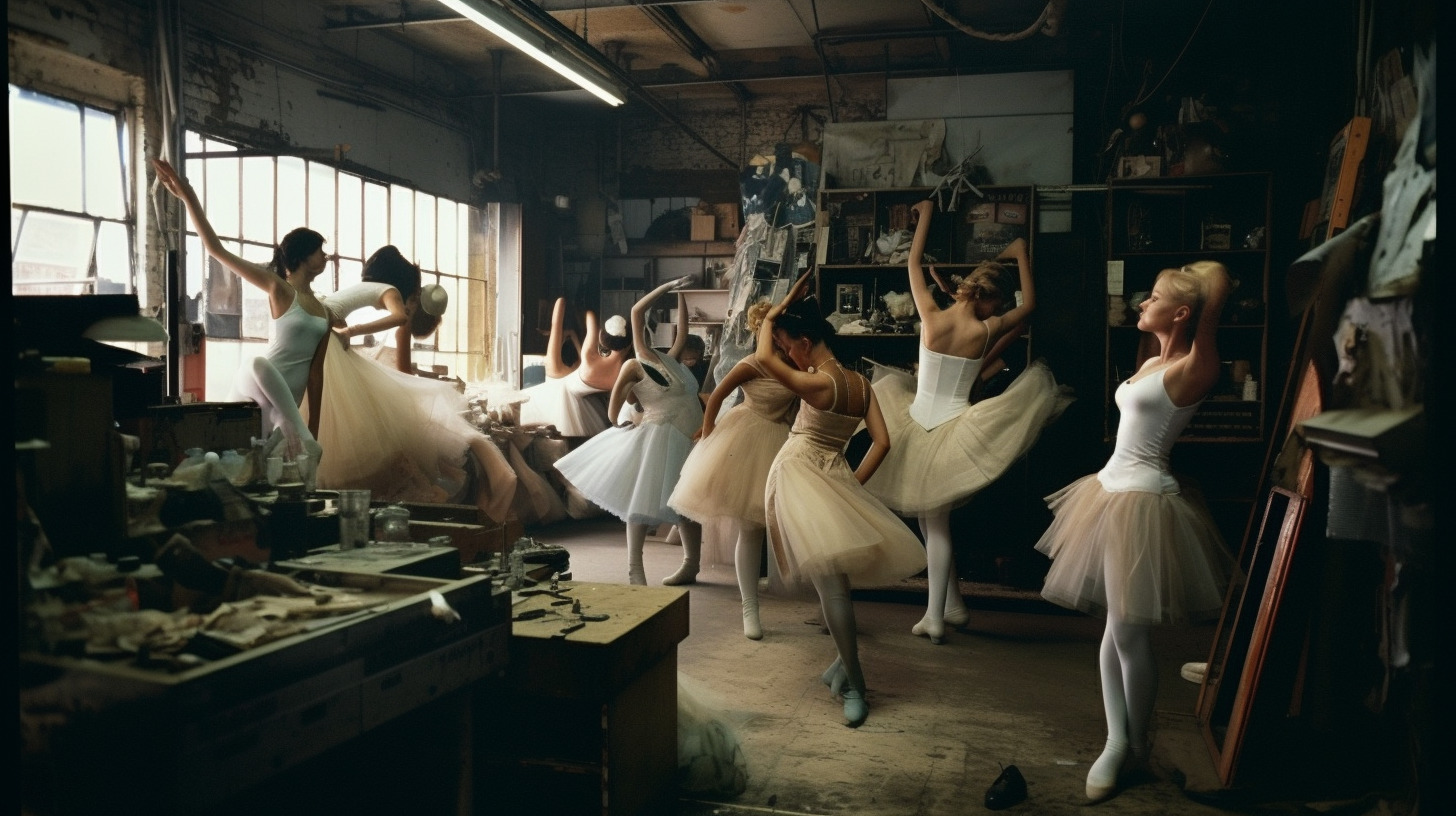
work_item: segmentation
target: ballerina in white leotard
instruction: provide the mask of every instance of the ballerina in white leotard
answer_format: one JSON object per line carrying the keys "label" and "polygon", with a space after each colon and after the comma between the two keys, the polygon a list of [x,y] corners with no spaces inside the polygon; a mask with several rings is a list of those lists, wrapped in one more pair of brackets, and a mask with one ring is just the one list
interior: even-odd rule
{"label": "ballerina in white leotard", "polygon": [[[918,375],[890,374],[877,378],[874,387],[883,408],[892,443],[891,453],[865,487],[898,514],[917,517],[925,542],[928,595],[926,614],[911,632],[941,643],[946,622],[961,626],[968,618],[955,568],[949,522],[952,509],[967,502],[1030,448],[1041,431],[1066,405],[1048,368],[1039,361],[1028,367],[1002,394],[972,403],[970,399],[987,360],[998,358],[1006,343],[1019,334],[1037,305],[1026,241],[1017,238],[998,259],[980,264],[954,292],[952,304],[943,310],[936,305],[920,266],[935,202],[925,199],[913,207],[918,219],[908,260],[909,284],[922,322]],[[1001,260],[1014,260],[1018,269],[1022,303],[1012,302],[1014,279]]]}
{"label": "ballerina in white leotard", "polygon": [[[555,426],[562,436],[578,438],[591,437],[611,426],[603,396],[609,393],[624,362],[632,356],[632,342],[623,325],[617,334],[601,330],[594,312],[585,312],[586,335],[584,340],[578,338],[575,331],[565,329],[565,298],[558,298],[553,309],[544,382],[523,390],[523,394],[531,398],[519,408],[520,425],[549,424]],[[562,354],[563,345],[568,339],[574,346],[580,361],[573,365],[566,363]]]}
{"label": "ballerina in white leotard", "polygon": [[1169,468],[1169,451],[1221,374],[1215,334],[1231,282],[1222,264],[1206,260],[1160,273],[1147,300],[1139,305],[1138,328],[1157,337],[1159,352],[1117,389],[1115,399],[1121,413],[1113,455],[1101,471],[1080,479],[1045,498],[1055,517],[1035,547],[1053,559],[1041,594],[1057,604],[1107,618],[1099,661],[1108,737],[1104,751],[1091,766],[1085,783],[1088,800],[1101,800],[1116,792],[1120,776],[1147,762],[1151,747],[1149,735],[1157,689],[1157,670],[1151,644],[1151,626],[1210,618],[1219,613],[1233,562],[1205,505],[1182,490]]}
{"label": "ballerina in white leotard", "polygon": [[[323,450],[315,437],[317,427],[306,422],[299,408],[310,380],[311,371],[318,371],[320,342],[328,332],[329,322],[326,310],[311,289],[312,282],[327,266],[322,234],[301,227],[285,235],[275,250],[273,262],[268,267],[244,259],[226,249],[209,222],[194,191],[169,163],[159,159],[151,161],[160,183],[183,203],[206,251],[221,264],[268,295],[273,334],[265,352],[238,371],[230,399],[249,399],[260,405],[263,432],[282,436],[289,456],[307,452],[311,468],[319,463]],[[311,404],[317,401],[317,391],[308,391]]]}

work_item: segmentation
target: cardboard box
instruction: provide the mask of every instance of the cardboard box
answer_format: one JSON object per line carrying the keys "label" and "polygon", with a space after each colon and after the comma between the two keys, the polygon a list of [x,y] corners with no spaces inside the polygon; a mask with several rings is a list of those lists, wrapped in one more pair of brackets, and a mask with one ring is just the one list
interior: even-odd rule
{"label": "cardboard box", "polygon": [[691,214],[690,241],[710,241],[715,240],[716,232],[716,217],[712,214],[695,213]]}

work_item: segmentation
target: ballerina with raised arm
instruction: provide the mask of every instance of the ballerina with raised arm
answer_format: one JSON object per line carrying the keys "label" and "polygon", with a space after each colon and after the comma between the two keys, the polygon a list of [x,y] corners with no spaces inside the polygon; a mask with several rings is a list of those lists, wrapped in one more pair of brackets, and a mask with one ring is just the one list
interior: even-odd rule
{"label": "ballerina with raised arm", "polygon": [[318,392],[308,389],[311,371],[316,372],[320,364],[321,342],[329,330],[328,312],[312,290],[312,282],[329,264],[323,249],[323,235],[307,228],[295,228],[280,240],[270,264],[264,265],[244,259],[225,248],[206,216],[195,192],[167,161],[156,158],[151,162],[160,183],[183,203],[206,252],[235,275],[268,294],[271,339],[264,353],[245,364],[237,374],[229,400],[247,399],[256,402],[261,409],[263,434],[281,433],[290,457],[307,452],[311,468],[319,464],[323,449],[315,437],[317,425],[310,426],[299,409],[306,390],[315,406]]}
{"label": "ballerina with raised arm", "polygon": [[[545,368],[546,380],[523,391],[530,399],[519,406],[520,425],[550,424],[564,437],[591,437],[612,425],[605,410],[605,403],[599,395],[609,393],[624,362],[631,357],[633,345],[624,321],[619,316],[608,320],[605,330],[598,323],[595,313],[589,310],[585,314],[586,334],[584,340],[565,327],[566,299],[558,298],[554,305]],[[576,364],[566,364],[562,351],[568,340],[575,346],[579,360]]]}
{"label": "ballerina with raised arm", "polygon": [[[850,593],[852,582],[893,583],[921,571],[925,559],[918,540],[905,524],[863,487],[890,450],[890,438],[876,399],[865,377],[841,365],[825,341],[834,333],[812,299],[803,299],[811,269],[796,281],[784,299],[767,312],[760,327],[754,357],[759,366],[801,398],[798,414],[788,438],[774,458],[765,483],[765,516],[770,542],[780,573],[788,579],[809,580],[817,591],[826,623],[839,655],[822,677],[836,695],[842,693],[845,725],[856,728],[867,719],[866,682],[859,658],[856,623]],[[852,472],[842,451],[861,423],[867,428],[872,445]]]}
{"label": "ballerina with raised arm", "polygon": [[[697,443],[688,458],[669,503],[678,513],[703,523],[713,519],[728,519],[737,530],[734,563],[741,596],[744,636],[755,641],[762,638],[757,590],[765,537],[764,487],[771,464],[789,433],[789,421],[797,402],[797,395],[772,376],[751,355],[737,362],[707,398],[702,425],[696,435]],[[771,304],[766,298],[748,308],[747,327],[756,334]],[[724,399],[741,387],[744,398],[717,421]]]}
{"label": "ballerina with raised arm", "polygon": [[1151,638],[1152,625],[1210,619],[1219,613],[1234,563],[1204,503],[1172,474],[1167,455],[1221,374],[1215,334],[1231,284],[1225,267],[1217,262],[1203,261],[1161,271],[1148,298],[1139,305],[1138,328],[1157,338],[1159,351],[1118,387],[1115,396],[1120,415],[1113,454],[1100,472],[1084,477],[1045,498],[1055,517],[1035,547],[1053,559],[1041,595],[1057,604],[1107,618],[1099,660],[1108,738],[1103,752],[1092,765],[1086,779],[1086,798],[1096,801],[1115,794],[1121,777],[1146,765],[1151,751],[1150,736],[1158,678]]}
{"label": "ballerina with raised arm", "polygon": [[664,283],[640,298],[631,310],[631,330],[636,358],[624,362],[611,392],[608,413],[616,418],[631,395],[643,406],[643,416],[639,423],[624,422],[593,437],[554,463],[557,471],[588,500],[624,521],[626,528],[629,584],[646,584],[642,554],[648,528],[665,523],[678,524],[685,558],[678,572],[662,580],[667,585],[694,584],[700,566],[701,526],[673,510],[668,504],[703,418],[696,379],[678,359],[687,342],[687,310],[680,307],[675,342],[666,354],[659,353],[648,341],[646,314],[658,298],[695,280],[690,276]]}
{"label": "ballerina with raised arm", "polygon": [[[883,408],[893,448],[866,488],[897,513],[917,518],[924,539],[928,594],[926,614],[911,630],[937,644],[943,641],[945,624],[962,625],[970,618],[959,589],[950,528],[950,513],[998,477],[1036,441],[1042,428],[1067,405],[1046,365],[1038,361],[1027,367],[1001,395],[971,403],[986,359],[999,356],[1011,338],[1022,332],[1037,303],[1027,243],[1018,237],[997,259],[981,263],[952,291],[952,303],[943,309],[937,305],[921,267],[935,202],[924,199],[912,208],[917,221],[908,260],[909,284],[922,323],[917,374],[887,373],[877,378],[873,386]],[[1018,284],[1022,296],[1019,304],[1013,296]],[[950,290],[936,274],[937,285]]]}

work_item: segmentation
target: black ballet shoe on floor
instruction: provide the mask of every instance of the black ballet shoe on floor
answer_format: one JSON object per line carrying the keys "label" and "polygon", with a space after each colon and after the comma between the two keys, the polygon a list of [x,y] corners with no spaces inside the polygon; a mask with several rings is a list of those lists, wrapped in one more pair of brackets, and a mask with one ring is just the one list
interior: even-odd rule
{"label": "black ballet shoe on floor", "polygon": [[1026,781],[1015,764],[1003,767],[1001,774],[997,777],[986,791],[984,801],[985,807],[990,810],[1002,810],[1013,806],[1025,800],[1027,793]]}

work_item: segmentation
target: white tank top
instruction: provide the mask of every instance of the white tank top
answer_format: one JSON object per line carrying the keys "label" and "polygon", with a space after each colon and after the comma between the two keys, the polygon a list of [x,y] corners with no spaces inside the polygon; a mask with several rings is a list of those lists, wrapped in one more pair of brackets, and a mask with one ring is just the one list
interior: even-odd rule
{"label": "white tank top", "polygon": [[1103,487],[1110,492],[1135,491],[1158,493],[1178,493],[1180,488],[1169,467],[1168,453],[1197,410],[1202,401],[1182,408],[1174,405],[1163,384],[1164,368],[1135,381],[1121,383],[1115,394],[1115,401],[1121,413],[1113,454],[1097,476]]}

